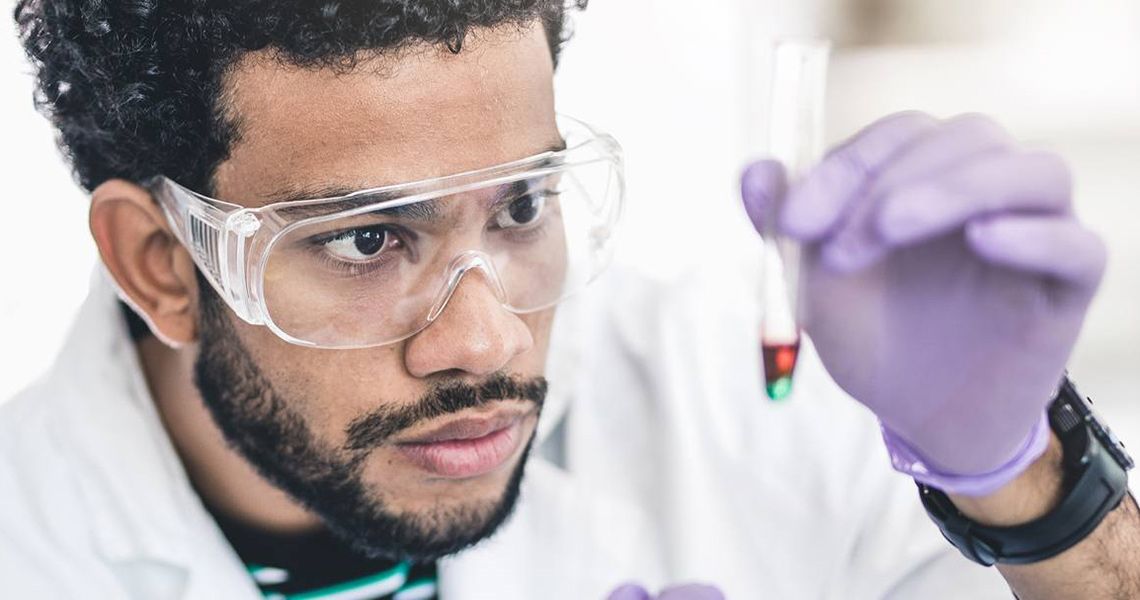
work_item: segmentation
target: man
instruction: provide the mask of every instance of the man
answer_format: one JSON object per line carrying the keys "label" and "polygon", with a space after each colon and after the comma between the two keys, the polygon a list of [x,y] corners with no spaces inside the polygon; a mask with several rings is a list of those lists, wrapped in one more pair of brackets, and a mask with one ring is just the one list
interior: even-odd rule
{"label": "man", "polygon": [[[610,137],[554,112],[552,81],[566,15],[555,2],[99,2],[23,0],[15,11],[25,46],[38,69],[38,97],[91,200],[90,226],[105,267],[51,376],[4,407],[0,437],[0,575],[13,596],[43,598],[601,598],[627,580],[655,588],[687,580],[713,583],[730,598],[1003,597],[1006,587],[989,571],[969,565],[926,521],[911,483],[889,472],[875,419],[834,387],[821,367],[880,420],[895,466],[923,481],[928,504],[953,508],[942,521],[984,528],[1050,519],[1025,546],[965,546],[978,560],[1024,548],[1031,564],[999,567],[1020,598],[1127,597],[1137,592],[1137,510],[1118,484],[1101,511],[1071,509],[1069,499],[1089,497],[1045,415],[1103,266],[1103,248],[1071,215],[1065,167],[1053,157],[1022,151],[988,120],[903,114],[876,123],[837,150],[788,194],[779,164],[761,161],[745,172],[743,196],[758,226],[778,206],[781,228],[808,246],[805,291],[819,363],[807,351],[793,404],[761,404],[750,282],[694,278],[678,288],[653,287],[630,276],[602,276],[622,203],[621,151]],[[708,587],[662,593],[675,600],[712,596]],[[625,586],[614,597],[645,597],[642,589]]]}

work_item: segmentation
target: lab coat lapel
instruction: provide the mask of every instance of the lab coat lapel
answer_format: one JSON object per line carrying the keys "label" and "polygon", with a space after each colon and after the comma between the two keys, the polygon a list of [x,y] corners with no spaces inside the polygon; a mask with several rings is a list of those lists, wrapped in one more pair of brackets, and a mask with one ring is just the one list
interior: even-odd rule
{"label": "lab coat lapel", "polygon": [[67,400],[59,432],[59,445],[76,465],[76,488],[92,509],[89,515],[94,545],[131,597],[151,600],[225,597],[235,599],[259,597],[249,578],[198,499],[163,428],[144,381],[133,343],[126,334],[113,289],[102,269],[98,269],[88,297],[54,368],[53,384],[61,387],[54,392]]}
{"label": "lab coat lapel", "polygon": [[491,538],[473,548],[441,562],[440,571],[441,597],[447,600],[532,600],[536,598],[547,600],[603,600],[610,590],[627,581],[657,581],[660,577],[660,568],[637,550],[649,535],[646,516],[634,505],[581,485],[566,473],[542,459],[534,458],[528,466],[521,497],[515,513],[505,526]]}

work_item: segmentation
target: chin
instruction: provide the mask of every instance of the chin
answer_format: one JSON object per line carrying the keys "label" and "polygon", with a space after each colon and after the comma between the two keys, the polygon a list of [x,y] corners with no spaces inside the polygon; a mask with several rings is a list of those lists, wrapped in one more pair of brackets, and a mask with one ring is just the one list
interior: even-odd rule
{"label": "chin", "polygon": [[398,462],[377,452],[369,460],[371,468],[365,470],[366,488],[372,491],[368,501],[357,504],[357,509],[325,521],[334,532],[366,554],[372,556],[425,562],[458,552],[490,536],[508,520],[517,502],[534,431],[532,426],[527,428],[528,440],[514,456],[493,471],[476,477],[456,479],[432,477],[407,467],[395,469]]}

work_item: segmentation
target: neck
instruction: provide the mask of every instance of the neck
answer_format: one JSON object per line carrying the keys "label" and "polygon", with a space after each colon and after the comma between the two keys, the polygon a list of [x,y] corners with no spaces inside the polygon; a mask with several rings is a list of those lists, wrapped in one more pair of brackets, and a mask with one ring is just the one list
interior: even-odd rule
{"label": "neck", "polygon": [[250,527],[281,534],[308,532],[321,527],[318,518],[260,476],[248,462],[228,445],[208,411],[192,380],[197,347],[191,346],[175,350],[166,346],[153,337],[147,337],[137,342],[140,360],[149,389],[165,429],[173,444],[193,485],[205,503],[215,511]]}

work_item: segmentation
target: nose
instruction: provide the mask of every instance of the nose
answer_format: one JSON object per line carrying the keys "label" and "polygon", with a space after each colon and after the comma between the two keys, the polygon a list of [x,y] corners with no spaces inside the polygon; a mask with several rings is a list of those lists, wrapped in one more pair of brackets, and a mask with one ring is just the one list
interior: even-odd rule
{"label": "nose", "polygon": [[450,371],[477,376],[486,376],[501,370],[515,357],[531,349],[535,343],[530,330],[520,318],[503,307],[485,271],[479,267],[464,271],[442,311],[428,327],[407,341],[404,352],[406,368],[411,375],[421,378]]}

